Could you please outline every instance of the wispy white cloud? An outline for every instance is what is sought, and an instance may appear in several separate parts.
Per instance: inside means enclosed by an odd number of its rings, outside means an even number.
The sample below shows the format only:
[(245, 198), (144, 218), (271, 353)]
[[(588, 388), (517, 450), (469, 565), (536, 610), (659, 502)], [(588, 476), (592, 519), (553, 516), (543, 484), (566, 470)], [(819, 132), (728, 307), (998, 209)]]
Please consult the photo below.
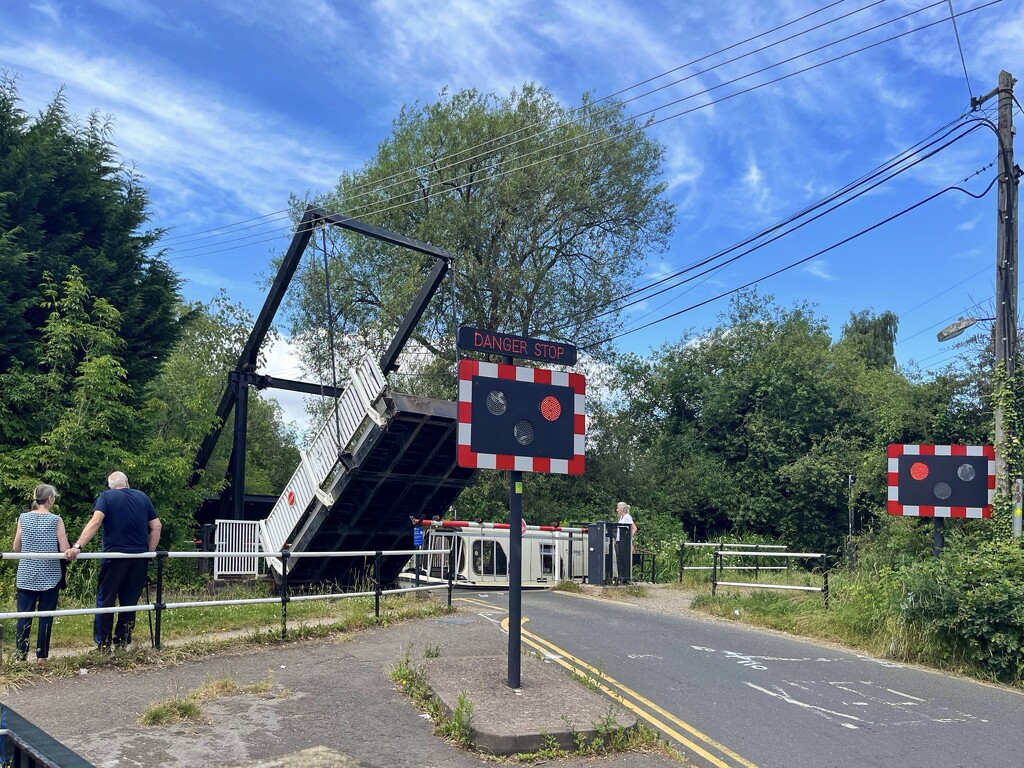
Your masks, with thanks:
[(62, 25), (62, 19), (59, 8), (55, 3), (50, 0), (39, 0), (30, 4), (30, 8), (43, 16), (51, 23), (58, 26)]
[(811, 276), (824, 280), (831, 281), (839, 279), (829, 271), (829, 267), (827, 262), (819, 258), (808, 262), (804, 267), (804, 271)]
[[(295, 125), (285, 125), (281, 117), (249, 104), (232, 93), (221, 92), (166, 69), (157, 71), (144, 62), (113, 54), (100, 54), (73, 47), (57, 47), (46, 43), (0, 39), (0, 59), (14, 63), (23, 74), (30, 73), (64, 85), (78, 102), (92, 104), (102, 112), (114, 113), (118, 150), (144, 168), (146, 182), (180, 203), (183, 208), (205, 206), (212, 209), (262, 212), (286, 208), (290, 191), (333, 187), (340, 170), (355, 162), (337, 150), (335, 142), (314, 134), (296, 132)], [(212, 189), (218, 199), (209, 200)]]
[(173, 4), (138, 2), (138, 0), (91, 0), (97, 5), (134, 22), (156, 27), (168, 31), (176, 33), (187, 33), (191, 35), (201, 35), (201, 29), (189, 16), (176, 11), (181, 10)]
[[(273, 339), (264, 350), (266, 364), (260, 368), (258, 372), (282, 379), (304, 380), (304, 375), (301, 363), (301, 350), (288, 338), (281, 336)], [(310, 422), (305, 405), (305, 396), (300, 393), (283, 390), (267, 390), (264, 395), (275, 400), (281, 405), (285, 423), (292, 422), (301, 436), (309, 430)]]
[(975, 216), (960, 223), (956, 228), (960, 231), (973, 231), (981, 220), (981, 214)]

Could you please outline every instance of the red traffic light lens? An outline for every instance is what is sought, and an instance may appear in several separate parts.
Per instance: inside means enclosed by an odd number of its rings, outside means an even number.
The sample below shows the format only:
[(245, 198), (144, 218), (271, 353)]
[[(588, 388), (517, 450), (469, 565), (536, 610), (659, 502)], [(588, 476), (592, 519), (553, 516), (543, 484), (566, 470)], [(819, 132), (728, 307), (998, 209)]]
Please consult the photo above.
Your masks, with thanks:
[(911, 477), (916, 480), (923, 480), (927, 478), (929, 473), (929, 468), (924, 462), (915, 462), (911, 465), (910, 472)]
[(544, 418), (549, 421), (555, 421), (559, 418), (561, 411), (561, 405), (557, 398), (553, 396), (548, 396), (543, 399), (540, 407), (541, 413)]

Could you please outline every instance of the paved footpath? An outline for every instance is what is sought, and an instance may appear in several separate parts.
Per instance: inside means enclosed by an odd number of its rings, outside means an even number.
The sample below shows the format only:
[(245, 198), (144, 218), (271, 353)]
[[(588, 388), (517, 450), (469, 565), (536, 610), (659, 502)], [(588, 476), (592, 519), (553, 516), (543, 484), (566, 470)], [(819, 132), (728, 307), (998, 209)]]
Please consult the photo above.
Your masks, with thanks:
[[(507, 635), (490, 619), (461, 609), (454, 615), (410, 621), (339, 637), (240, 650), (167, 668), (148, 668), (127, 672), (106, 668), (75, 677), (42, 681), (2, 695), (6, 704), (100, 768), (131, 766), (305, 766), (455, 768), (492, 764), (479, 753), (454, 747), (433, 734), (431, 722), (386, 675), (407, 654), (415, 664), (423, 663), (433, 688), (464, 691), (475, 707), (474, 723), (487, 727), (517, 712), (542, 729), (570, 722), (585, 728), (590, 711), (608, 711), (610, 702), (530, 655), (522, 658), (522, 691), (513, 693), (506, 685)], [(183, 697), (208, 682), (229, 677), (241, 686), (269, 679), (273, 685), (268, 693), (237, 695), (201, 703), (206, 723), (142, 727), (136, 720), (152, 703)], [(680, 764), (661, 754), (624, 753), (598, 759), (576, 757), (547, 765), (664, 768)], [(425, 649), (440, 652), (436, 659), (425, 660)]]

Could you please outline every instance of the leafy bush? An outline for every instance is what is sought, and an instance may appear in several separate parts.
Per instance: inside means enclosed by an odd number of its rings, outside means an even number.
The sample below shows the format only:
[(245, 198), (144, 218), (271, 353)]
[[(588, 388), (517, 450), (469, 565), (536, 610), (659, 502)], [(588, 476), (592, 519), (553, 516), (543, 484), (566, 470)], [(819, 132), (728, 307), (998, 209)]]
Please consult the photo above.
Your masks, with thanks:
[(954, 543), (940, 558), (917, 563), (901, 572), (906, 595), (902, 608), (903, 617), (907, 622), (921, 621), (933, 639), (946, 643), (948, 656), (963, 659), (991, 677), (1007, 682), (1024, 682), (1024, 553), (1016, 541), (991, 541), (964, 540)]

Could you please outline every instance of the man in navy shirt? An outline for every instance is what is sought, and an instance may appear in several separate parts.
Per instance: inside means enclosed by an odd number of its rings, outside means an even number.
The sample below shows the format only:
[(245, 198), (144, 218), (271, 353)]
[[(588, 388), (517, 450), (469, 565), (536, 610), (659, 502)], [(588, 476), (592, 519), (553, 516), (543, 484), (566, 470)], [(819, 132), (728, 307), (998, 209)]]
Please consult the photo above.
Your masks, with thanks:
[[(100, 494), (94, 505), (94, 514), (68, 553), (71, 558), (76, 557), (102, 526), (103, 552), (143, 553), (156, 550), (162, 527), (161, 522), (149, 497), (141, 491), (130, 488), (125, 473), (116, 470), (108, 476), (108, 490)], [(149, 560), (144, 558), (106, 558), (101, 561), (97, 595), (97, 607), (135, 606), (146, 583)], [(118, 613), (117, 625), (115, 629), (112, 613), (97, 614), (94, 627), (96, 643), (101, 650), (109, 650), (111, 646), (124, 647), (130, 643), (136, 612)]]

